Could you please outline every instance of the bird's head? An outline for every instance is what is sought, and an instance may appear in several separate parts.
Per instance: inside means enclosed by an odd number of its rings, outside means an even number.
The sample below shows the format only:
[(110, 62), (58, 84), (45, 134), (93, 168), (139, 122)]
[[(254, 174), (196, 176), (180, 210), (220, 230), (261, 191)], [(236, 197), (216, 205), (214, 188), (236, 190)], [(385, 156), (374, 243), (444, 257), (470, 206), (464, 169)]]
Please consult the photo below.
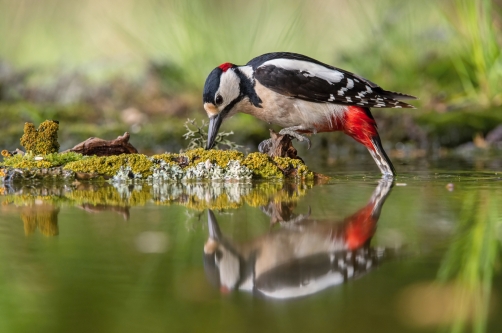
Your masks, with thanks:
[(213, 70), (209, 75), (206, 80), (203, 93), (203, 100), (204, 108), (207, 113), (210, 120), (208, 135), (208, 139), (206, 149), (211, 149), (214, 145), (217, 134), (223, 120), (238, 112), (235, 108), (236, 104), (242, 99), (241, 88), (241, 78), (236, 65), (228, 63), (224, 63)]

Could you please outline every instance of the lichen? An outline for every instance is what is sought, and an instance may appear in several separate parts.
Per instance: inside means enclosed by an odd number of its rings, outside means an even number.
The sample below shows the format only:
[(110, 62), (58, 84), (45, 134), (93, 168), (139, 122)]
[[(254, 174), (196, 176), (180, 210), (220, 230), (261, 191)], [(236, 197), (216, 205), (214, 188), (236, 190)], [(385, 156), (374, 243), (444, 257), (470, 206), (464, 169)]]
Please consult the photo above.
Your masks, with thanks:
[(211, 163), (208, 159), (206, 162), (200, 162), (195, 166), (189, 166), (184, 171), (183, 180), (202, 180), (206, 179), (215, 180), (250, 180), (252, 177), (252, 171), (245, 166), (242, 166), (239, 161), (234, 160), (230, 160), (224, 168), (215, 163)]
[(37, 155), (44, 155), (58, 152), (60, 146), (58, 140), (57, 132), (59, 128), (59, 124), (57, 121), (47, 120), (40, 124), (39, 128), (35, 129), (34, 123), (25, 123), (24, 129), (24, 133), (20, 140), (21, 145), (25, 148), (27, 152), (30, 151)]
[(152, 175), (148, 177), (153, 183), (166, 182), (174, 182), (178, 181), (182, 179), (184, 175), (183, 169), (178, 165), (174, 163), (168, 163), (161, 159), (159, 163), (153, 169)]

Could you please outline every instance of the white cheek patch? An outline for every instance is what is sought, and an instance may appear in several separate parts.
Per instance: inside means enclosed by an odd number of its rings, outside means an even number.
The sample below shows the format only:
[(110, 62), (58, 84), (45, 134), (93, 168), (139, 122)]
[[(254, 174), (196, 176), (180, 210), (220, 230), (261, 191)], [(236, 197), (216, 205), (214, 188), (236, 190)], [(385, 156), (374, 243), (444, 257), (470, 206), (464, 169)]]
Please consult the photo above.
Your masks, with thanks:
[(219, 269), (220, 277), (220, 281), (221, 285), (226, 287), (229, 289), (233, 289), (237, 284), (240, 278), (240, 266), (239, 259), (229, 251), (224, 248), (220, 248), (222, 255), (221, 260), (215, 262)]
[(240, 87), (239, 89), (240, 82), (239, 78), (233, 69), (229, 69), (221, 75), (220, 81), (220, 85), (219, 89), (216, 94), (216, 96), (220, 94), (223, 99), (223, 104), (218, 107), (220, 111), (222, 110), (229, 104), (234, 100), (239, 97), (240, 93)]
[(341, 81), (344, 77), (343, 73), (334, 69), (331, 69), (318, 64), (312, 63), (305, 61), (289, 59), (274, 59), (264, 63), (259, 67), (271, 65), (288, 70), (296, 71), (309, 72), (303, 75), (308, 76), (317, 77), (325, 80), (329, 83), (337, 83)]

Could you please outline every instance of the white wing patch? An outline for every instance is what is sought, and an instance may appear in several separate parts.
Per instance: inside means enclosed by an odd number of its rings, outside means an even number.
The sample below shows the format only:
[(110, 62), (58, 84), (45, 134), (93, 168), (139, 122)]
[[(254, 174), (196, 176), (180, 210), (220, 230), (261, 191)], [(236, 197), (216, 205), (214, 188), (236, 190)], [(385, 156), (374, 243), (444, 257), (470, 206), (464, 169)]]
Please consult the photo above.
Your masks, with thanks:
[(275, 59), (264, 62), (260, 67), (269, 66), (271, 65), (288, 70), (296, 71), (309, 72), (303, 75), (308, 76), (317, 77), (325, 80), (329, 83), (332, 84), (340, 82), (344, 78), (344, 74), (339, 71), (327, 68), (323, 66), (305, 61), (289, 59)]

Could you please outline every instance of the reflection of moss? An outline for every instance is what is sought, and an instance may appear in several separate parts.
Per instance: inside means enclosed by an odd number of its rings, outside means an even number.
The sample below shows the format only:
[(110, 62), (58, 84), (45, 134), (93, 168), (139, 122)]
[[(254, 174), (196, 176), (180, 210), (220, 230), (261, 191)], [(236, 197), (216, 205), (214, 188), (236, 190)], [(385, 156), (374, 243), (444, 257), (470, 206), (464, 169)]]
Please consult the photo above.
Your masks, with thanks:
[[(38, 189), (29, 187), (19, 195), (7, 195), (3, 201), (2, 199), (2, 204), (6, 205), (11, 204), (18, 207), (21, 213), (21, 218), (24, 224), (25, 235), (33, 234), (37, 227), (44, 236), (53, 236), (58, 235), (58, 221), (59, 207), (66, 199), (57, 195), (40, 195), (40, 192), (51, 191), (47, 189)], [(0, 188), (0, 195), (3, 195), (4, 188)], [(59, 188), (57, 192), (62, 192)]]
[(208, 208), (215, 209), (234, 209), (246, 204), (254, 207), (266, 205), (271, 202), (296, 202), (314, 182), (307, 184), (303, 182), (274, 182), (242, 183), (223, 182), (209, 183), (187, 183), (168, 183), (156, 185), (145, 184), (132, 186), (127, 184), (119, 184), (111, 185), (107, 183), (80, 185), (76, 190), (67, 185), (63, 189), (55, 184), (51, 187), (40, 188), (21, 184), (15, 191), (22, 194), (9, 194), (4, 197), (2, 203), (7, 205), (11, 204), (18, 207), (35, 206), (36, 203), (58, 207), (62, 205), (85, 205), (115, 207), (124, 207), (144, 205), (150, 202), (162, 205), (177, 204), (199, 210)]
[(279, 182), (260, 182), (255, 185), (252, 191), (244, 196), (244, 200), (248, 205), (253, 207), (264, 206), (269, 202), (270, 198), (277, 194), (283, 188), (284, 184)]
[(48, 236), (53, 236), (58, 235), (58, 223), (57, 216), (58, 218), (59, 209), (49, 204), (44, 204), (40, 205), (31, 205), (23, 208), (21, 212), (21, 219), (23, 220), (25, 233), (27, 235), (33, 234), (37, 228), (38, 228), (43, 235)]
[(59, 128), (58, 122), (49, 120), (46, 120), (39, 125), (38, 131), (35, 127), (33, 123), (25, 123), (24, 129), (24, 133), (20, 140), (21, 145), (25, 147), (26, 151), (31, 151), (37, 155), (42, 155), (54, 153), (58, 152), (60, 146), (57, 140), (57, 132)]
[(197, 210), (212, 209), (216, 210), (229, 209), (235, 209), (239, 208), (242, 204), (240, 201), (236, 202), (231, 200), (228, 195), (224, 193), (210, 201), (202, 200), (196, 196), (190, 196), (186, 202), (182, 202), (184, 206)]
[(278, 203), (290, 203), (297, 202), (302, 196), (306, 194), (307, 190), (313, 186), (315, 182), (311, 181), (307, 183), (269, 183), (271, 182), (258, 183), (258, 186), (254, 188), (252, 192), (244, 196), (244, 199), (247, 204), (254, 207), (267, 205), (271, 201)]
[(114, 187), (109, 185), (90, 190), (75, 190), (66, 194), (67, 198), (72, 200), (76, 204), (83, 204), (85, 203), (95, 205), (124, 206), (134, 206), (145, 205), (152, 197), (151, 192), (151, 188), (148, 186), (141, 187), (140, 189), (136, 188), (125, 194), (121, 193)]
[[(4, 204), (13, 204), (17, 206), (27, 206), (34, 205), (35, 201), (42, 202), (45, 204), (55, 205), (59, 205), (66, 200), (65, 198), (57, 195), (43, 195), (27, 193), (12, 195), (7, 195), (3, 201)], [(0, 188), (0, 194), (5, 191), (5, 188)], [(29, 192), (28, 188), (26, 192)]]

